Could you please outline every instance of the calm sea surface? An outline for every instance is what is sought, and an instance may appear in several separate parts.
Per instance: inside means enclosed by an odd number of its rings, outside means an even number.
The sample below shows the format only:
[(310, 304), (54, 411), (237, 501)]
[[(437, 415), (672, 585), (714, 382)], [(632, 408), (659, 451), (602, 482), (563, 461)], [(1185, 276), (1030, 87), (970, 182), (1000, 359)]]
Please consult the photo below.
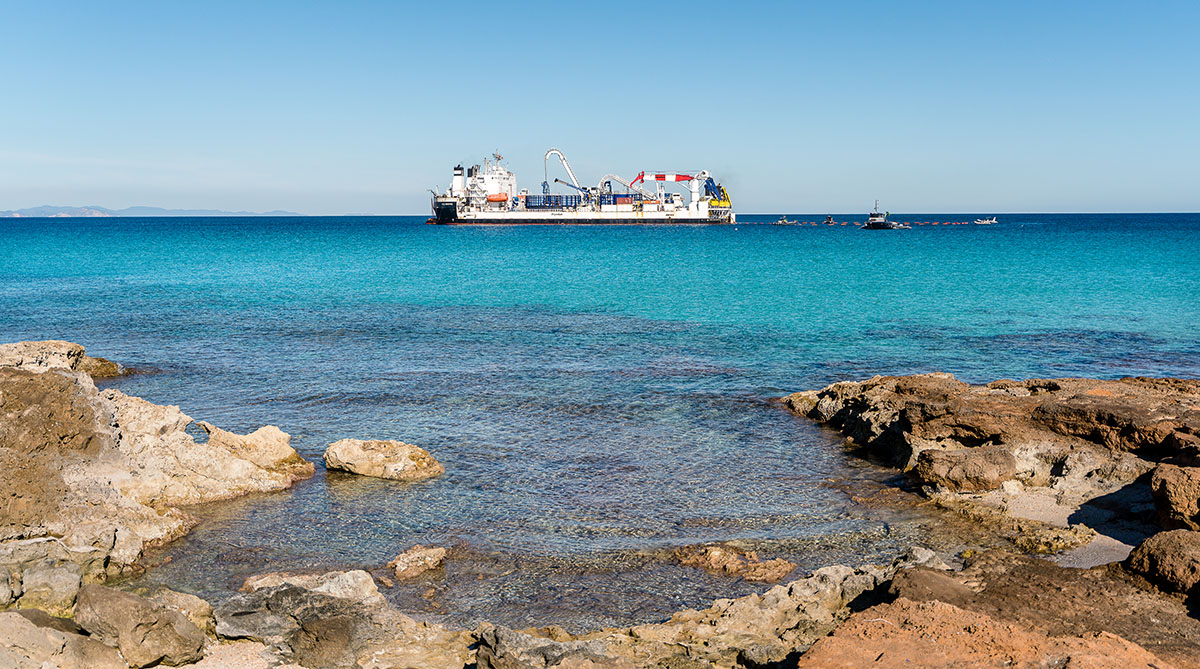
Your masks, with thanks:
[[(422, 225), (424, 218), (0, 219), (0, 341), (54, 338), (81, 342), (89, 351), (147, 371), (108, 384), (239, 432), (274, 423), (293, 435), (293, 446), (313, 461), (339, 437), (394, 438), (422, 445), (447, 466), (444, 477), (414, 485), (323, 473), (289, 492), (200, 507), (198, 529), (156, 557), (171, 560), (145, 576), (211, 597), (225, 596), (247, 573), (336, 566), (377, 567), (415, 542), (453, 548), (445, 572), (386, 591), (399, 606), (420, 615), (466, 625), (483, 618), (511, 624), (628, 625), (757, 587), (673, 565), (667, 554), (675, 546), (715, 540), (743, 540), (767, 556), (786, 556), (806, 568), (883, 559), (924, 537), (927, 517), (868, 508), (849, 499), (846, 488), (869, 487), (888, 474), (844, 456), (835, 437), (788, 414), (770, 400), (788, 392), (876, 374), (943, 370), (973, 382), (1009, 377), (1164, 375), (1200, 377), (1200, 215), (1013, 215), (992, 226), (919, 226), (907, 231), (755, 225), (778, 217), (745, 217), (737, 227), (439, 227)], [(975, 215), (899, 215), (898, 221), (973, 220)]]

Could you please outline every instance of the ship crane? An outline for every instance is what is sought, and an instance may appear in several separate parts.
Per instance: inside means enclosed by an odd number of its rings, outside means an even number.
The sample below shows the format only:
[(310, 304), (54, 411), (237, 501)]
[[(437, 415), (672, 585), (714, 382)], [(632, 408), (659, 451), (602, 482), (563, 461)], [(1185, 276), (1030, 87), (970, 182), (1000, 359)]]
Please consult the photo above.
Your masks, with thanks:
[(608, 174), (601, 178), (598, 186), (601, 190), (606, 181), (614, 181), (640, 194), (648, 199), (654, 199), (655, 195), (645, 190), (634, 185), (630, 182), (614, 174)]
[(552, 148), (545, 154), (544, 161), (544, 177), (543, 188), (544, 192), (548, 192), (548, 161), (552, 155), (557, 155), (566, 171), (574, 188), (583, 191), (573, 171), (563, 153), (558, 148)]
[(571, 184), (560, 179), (556, 178), (554, 183), (560, 183), (564, 185), (579, 191), (581, 193), (586, 197), (590, 197), (591, 194), (589, 190), (583, 187)]

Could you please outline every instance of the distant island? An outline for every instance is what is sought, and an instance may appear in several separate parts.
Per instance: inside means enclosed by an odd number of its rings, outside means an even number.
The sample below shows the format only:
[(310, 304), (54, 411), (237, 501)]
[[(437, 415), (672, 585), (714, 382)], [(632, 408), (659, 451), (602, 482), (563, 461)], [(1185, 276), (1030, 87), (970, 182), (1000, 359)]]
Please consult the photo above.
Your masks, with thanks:
[(199, 216), (300, 216), (304, 214), (280, 210), (265, 212), (228, 211), (204, 209), (166, 209), (157, 207), (135, 206), (117, 210), (96, 206), (72, 207), (45, 205), (24, 209), (0, 211), (0, 217), (16, 218), (35, 217), (172, 217)]

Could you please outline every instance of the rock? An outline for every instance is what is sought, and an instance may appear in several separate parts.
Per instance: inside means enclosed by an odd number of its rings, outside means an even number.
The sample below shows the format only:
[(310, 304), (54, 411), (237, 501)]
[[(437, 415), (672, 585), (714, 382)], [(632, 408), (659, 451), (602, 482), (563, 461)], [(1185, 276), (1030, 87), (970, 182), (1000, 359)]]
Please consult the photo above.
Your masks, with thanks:
[(197, 596), (172, 590), (163, 586), (150, 595), (149, 599), (156, 604), (165, 608), (182, 614), (199, 629), (206, 634), (213, 634), (215, 625), (213, 617), (213, 607), (205, 600)]
[(412, 578), (425, 572), (440, 567), (443, 563), (447, 552), (445, 548), (437, 547), (427, 547), (417, 544), (400, 554), (386, 565), (390, 569), (394, 570), (396, 580), (402, 580)]
[(889, 587), (892, 596), (917, 602), (939, 601), (1039, 635), (1084, 637), (1105, 634), (1116, 635), (1144, 648), (1165, 661), (1180, 666), (1200, 666), (1200, 620), (1192, 618), (1184, 602), (1139, 587), (1112, 565), (1085, 569), (1061, 567), (1047, 560), (998, 551), (988, 551), (969, 558), (964, 569), (958, 572), (933, 571), (920, 569), (897, 572)]
[(283, 572), (277, 572), (248, 577), (240, 588), (240, 592), (253, 592), (260, 589), (291, 585), (310, 591), (359, 603), (371, 607), (384, 605), (386, 601), (375, 584), (370, 574), (362, 570), (336, 571), (317, 574), (303, 574)]
[(815, 406), (808, 395), (786, 403), (804, 415), (837, 428), (857, 443), (900, 466), (911, 462), (914, 449), (932, 445), (947, 450), (994, 444), (1032, 447), (1046, 451), (1082, 448), (1112, 452), (1127, 451), (1162, 451), (1188, 439), (1176, 435), (1200, 435), (1200, 381), (1174, 379), (1128, 378), (1110, 381), (1075, 379), (999, 381), (983, 386), (968, 385), (947, 374), (936, 373), (905, 376), (877, 376), (862, 382), (838, 382), (816, 392)]
[(84, 357), (84, 347), (70, 342), (54, 340), (28, 341), (0, 345), (0, 367), (14, 367), (36, 372), (43, 372), (51, 369), (76, 370)]
[(101, 378), (108, 378), (120, 376), (124, 373), (124, 369), (118, 364), (102, 357), (93, 357), (85, 355), (77, 367), (78, 371), (84, 372), (94, 379)]
[(470, 663), (472, 638), (467, 632), (454, 632), (437, 625), (419, 623), (387, 606), (369, 606), (349, 598), (341, 598), (287, 584), (236, 595), (215, 608), (217, 635), (230, 639), (248, 639), (265, 643), (285, 659), (305, 666), (322, 667), (362, 667), (366, 669), (383, 669), (387, 667), (462, 667)]
[(325, 452), (324, 459), (327, 469), (342, 470), (361, 475), (405, 481), (415, 481), (435, 477), (444, 473), (444, 467), (427, 452), (419, 447), (398, 441), (343, 439), (330, 445)]
[(295, 450), (290, 447), (290, 436), (275, 426), (267, 425), (247, 435), (239, 435), (223, 430), (201, 420), (198, 424), (209, 437), (208, 446), (225, 450), (237, 457), (253, 463), (266, 470), (289, 473), (296, 480), (310, 477), (315, 471), (313, 464), (302, 459)]
[(1200, 582), (1200, 532), (1188, 530), (1175, 530), (1156, 534), (1146, 539), (1133, 550), (1124, 565), (1131, 571), (1140, 574), (1170, 592), (1177, 592), (1187, 594), (1193, 593)]
[(15, 669), (128, 669), (115, 649), (83, 636), (36, 624), (18, 612), (0, 612), (0, 666)]
[(1122, 669), (1137, 667), (1148, 669), (1165, 667), (1163, 661), (1143, 647), (1107, 632), (1077, 636), (1049, 636), (938, 601), (915, 602), (901, 598), (892, 603), (879, 605), (853, 615), (830, 636), (820, 640), (792, 667), (879, 667), (1052, 666), (1080, 666)]
[(609, 629), (575, 637), (558, 631), (542, 630), (490, 635), (486, 626), (480, 628), (479, 662), (497, 666), (560, 666), (538, 663), (568, 657), (579, 663), (590, 662), (595, 666), (623, 666), (625, 660), (638, 667), (784, 666), (817, 639), (831, 632), (849, 613), (847, 608), (852, 601), (870, 599), (899, 563), (888, 568), (868, 567), (857, 569), (839, 566), (819, 569), (809, 577), (737, 599), (718, 600), (703, 611), (687, 610), (676, 613), (666, 622), (621, 629)]
[(797, 565), (781, 558), (764, 561), (760, 560), (756, 552), (743, 550), (728, 544), (707, 544), (698, 546), (688, 546), (679, 548), (674, 551), (675, 558), (683, 565), (701, 568), (709, 572), (742, 578), (748, 581), (765, 582), (779, 582), (793, 571)]
[(119, 648), (124, 659), (132, 666), (141, 667), (160, 663), (174, 666), (198, 661), (202, 658), (205, 639), (203, 632), (182, 614), (133, 594), (98, 585), (88, 585), (80, 590), (76, 611), (75, 620), (96, 639)]
[(14, 611), (39, 627), (46, 627), (70, 634), (85, 635), (86, 631), (71, 619), (54, 616), (40, 609), (21, 609)]
[[(101, 392), (81, 369), (87, 362), (81, 347), (65, 342), (29, 342), (0, 346), (0, 606), (35, 607), (66, 611), (79, 582), (98, 582), (139, 569), (136, 563), (144, 547), (161, 544), (183, 535), (194, 521), (177, 506), (284, 489), (314, 471), (290, 448), (288, 435), (271, 426), (243, 436), (208, 427), (210, 443), (198, 444), (186, 430), (193, 420), (176, 407), (156, 405), (113, 389)], [(21, 575), (32, 568), (33, 572), (27, 580)]]
[(604, 640), (596, 639), (585, 641), (556, 641), (484, 623), (477, 632), (479, 643), (477, 665), (479, 669), (540, 669), (546, 667), (610, 667), (614, 669), (634, 669), (635, 665), (627, 658), (608, 656), (608, 645)]
[(42, 609), (55, 615), (69, 615), (73, 607), (81, 585), (81, 568), (75, 563), (43, 560), (24, 569), (22, 576), (22, 585), (23, 593), (18, 602), (18, 607)]
[(1181, 528), (1200, 531), (1200, 467), (1182, 466), (1162, 462), (1154, 469), (1150, 484), (1159, 523), (1162, 527), (1169, 529)]
[(0, 344), (0, 367), (13, 367), (38, 372), (54, 369), (83, 372), (94, 378), (117, 377), (124, 371), (118, 364), (101, 357), (91, 357), (84, 354), (84, 347), (70, 342), (55, 340), (30, 341), (7, 344)]
[(924, 484), (938, 486), (954, 492), (972, 492), (995, 489), (1016, 476), (1016, 459), (1010, 451), (1003, 447), (993, 446), (948, 451), (942, 450), (924, 450), (919, 455), (913, 473)]

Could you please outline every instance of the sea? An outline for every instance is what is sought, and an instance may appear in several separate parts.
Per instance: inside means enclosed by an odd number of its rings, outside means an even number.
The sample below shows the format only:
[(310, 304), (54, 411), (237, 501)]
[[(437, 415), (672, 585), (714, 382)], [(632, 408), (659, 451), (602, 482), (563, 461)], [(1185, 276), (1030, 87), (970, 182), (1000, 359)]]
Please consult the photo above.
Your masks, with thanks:
[[(65, 339), (137, 371), (100, 385), (182, 408), (188, 415), (242, 433), (270, 423), (291, 434), (293, 447), (318, 466), (316, 476), (289, 491), (194, 507), (193, 533), (146, 558), (153, 566), (129, 588), (164, 583), (216, 600), (230, 595), (247, 575), (269, 571), (362, 568), (374, 570), (414, 543), (449, 548), (446, 567), (383, 591), (399, 608), (420, 618), (467, 626), (483, 620), (516, 626), (558, 624), (573, 630), (655, 621), (676, 610), (769, 587), (681, 566), (671, 555), (679, 547), (722, 540), (797, 563), (796, 577), (820, 566), (888, 561), (907, 546), (931, 543), (950, 551), (932, 511), (868, 503), (869, 492), (904, 486), (903, 478), (852, 455), (838, 435), (788, 413), (777, 400), (786, 393), (874, 375), (943, 371), (973, 383), (1002, 378), (1164, 376), (1200, 377), (1200, 214), (1007, 214), (993, 226), (944, 224), (978, 219), (978, 214), (917, 214), (892, 217), (921, 224), (907, 231), (865, 231), (851, 225), (771, 225), (780, 215), (741, 216), (737, 225), (705, 227), (433, 227), (416, 217), (0, 219), (0, 341)], [(439, 479), (409, 484), (324, 471), (320, 457), (329, 443), (346, 437), (403, 440), (427, 448), (447, 469)], [(788, 214), (793, 221), (820, 222), (825, 215)], [(863, 215), (834, 215), (835, 221), (862, 221)]]

